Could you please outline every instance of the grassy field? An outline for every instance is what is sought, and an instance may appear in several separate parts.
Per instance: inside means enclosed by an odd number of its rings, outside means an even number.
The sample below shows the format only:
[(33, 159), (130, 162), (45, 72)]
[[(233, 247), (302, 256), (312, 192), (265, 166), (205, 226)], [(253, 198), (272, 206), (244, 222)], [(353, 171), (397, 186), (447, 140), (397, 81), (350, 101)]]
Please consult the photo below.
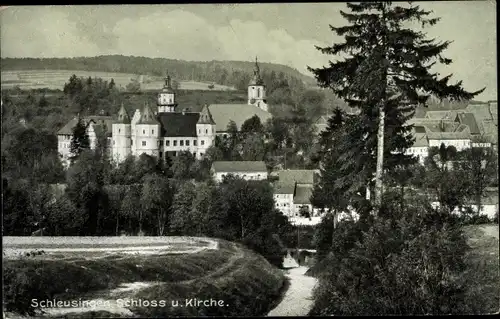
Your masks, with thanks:
[[(198, 253), (156, 256), (109, 256), (105, 258), (91, 259), (75, 256), (69, 259), (61, 260), (30, 258), (11, 260), (4, 260), (4, 306), (8, 312), (22, 313), (33, 309), (31, 300), (100, 300), (114, 298), (127, 298), (131, 300), (165, 300), (167, 305), (160, 307), (132, 306), (125, 310), (131, 312), (129, 316), (154, 317), (218, 315), (227, 316), (236, 316), (240, 315), (255, 316), (264, 315), (275, 305), (281, 294), (285, 279), (282, 272), (268, 263), (265, 259), (240, 245), (224, 241), (219, 241), (219, 249), (202, 251)], [(88, 318), (98, 316), (117, 316), (112, 309), (88, 309), (82, 310), (75, 309), (74, 313), (66, 311), (64, 315), (73, 318)], [(199, 300), (211, 299), (223, 301), (224, 306), (209, 306), (173, 307), (172, 300), (182, 301), (195, 298)], [(118, 296), (110, 292), (120, 290), (124, 284), (143, 285), (138, 289), (124, 289)], [(49, 310), (47, 313), (52, 317), (59, 317)]]
[[(63, 89), (64, 85), (73, 74), (83, 77), (97, 77), (109, 81), (113, 79), (118, 87), (126, 88), (124, 87), (133, 80), (137, 80), (141, 81), (141, 90), (157, 90), (162, 88), (164, 84), (164, 80), (160, 77), (142, 76), (135, 74), (85, 71), (71, 70), (24, 70), (20, 71), (1, 71), (1, 88), (11, 88), (18, 85), (21, 89), (37, 89), (41, 88), (56, 89)], [(234, 88), (226, 86), (215, 84), (211, 90), (208, 86), (212, 83), (206, 83), (191, 81), (180, 81), (180, 89), (189, 90), (233, 91)]]
[(465, 232), (469, 238), (468, 242), (471, 248), (467, 256), (468, 269), (462, 278), (469, 287), (473, 287), (469, 291), (467, 297), (470, 303), (473, 307), (472, 312), (481, 314), (496, 313), (500, 310), (500, 273), (498, 225), (476, 225), (464, 227)]

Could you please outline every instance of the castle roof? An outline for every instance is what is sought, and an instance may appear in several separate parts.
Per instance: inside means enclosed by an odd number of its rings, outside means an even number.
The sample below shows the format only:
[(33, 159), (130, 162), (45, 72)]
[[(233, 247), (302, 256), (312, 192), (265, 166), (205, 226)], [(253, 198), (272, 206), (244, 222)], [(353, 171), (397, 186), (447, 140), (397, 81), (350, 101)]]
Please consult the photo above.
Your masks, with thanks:
[(160, 133), (162, 137), (197, 137), (196, 126), (199, 120), (200, 113), (187, 112), (181, 113), (168, 113), (161, 113), (158, 115), (158, 119), (161, 124), (161, 129)]
[(226, 132), (228, 124), (231, 120), (235, 122), (239, 131), (243, 123), (248, 119), (256, 115), (260, 118), (262, 124), (264, 124), (267, 120), (271, 118), (271, 114), (253, 105), (243, 104), (212, 104), (208, 107), (216, 124), (216, 132)]
[(144, 106), (142, 110), (141, 111), (141, 115), (137, 124), (159, 124), (158, 120), (156, 118), (154, 113), (151, 109), (148, 104), (144, 104)]
[[(87, 116), (82, 118), (82, 119), (87, 127), (92, 121), (95, 125), (102, 126), (106, 130), (109, 135), (112, 131), (112, 125), (114, 121), (113, 116)], [(74, 117), (64, 126), (57, 132), (57, 135), (73, 135), (73, 128), (78, 124), (78, 118)]]
[(201, 111), (199, 117), (198, 125), (199, 124), (209, 124), (214, 125), (216, 124), (209, 109), (207, 105), (205, 105)]
[(213, 170), (216, 172), (225, 172), (229, 173), (244, 172), (249, 172), (247, 173), (256, 172), (267, 172), (267, 167), (263, 161), (215, 161), (212, 165)]
[(122, 102), (120, 109), (118, 113), (118, 117), (116, 123), (126, 124), (130, 124), (131, 122), (131, 121), (130, 117), (123, 104)]

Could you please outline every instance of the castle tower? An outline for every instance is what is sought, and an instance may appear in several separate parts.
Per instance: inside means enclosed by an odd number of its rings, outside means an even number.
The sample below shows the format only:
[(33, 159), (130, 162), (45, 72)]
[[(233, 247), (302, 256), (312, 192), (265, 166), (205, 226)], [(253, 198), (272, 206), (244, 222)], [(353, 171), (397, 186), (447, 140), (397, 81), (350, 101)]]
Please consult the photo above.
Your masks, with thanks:
[(162, 90), (158, 95), (157, 103), (158, 109), (158, 113), (171, 112), (175, 112), (175, 109), (177, 105), (175, 99), (175, 93), (172, 87), (171, 82), (171, 77), (167, 74), (164, 86)]
[(254, 75), (248, 86), (248, 105), (254, 105), (266, 111), (268, 110), (267, 104), (265, 100), (266, 98), (266, 89), (264, 84), (260, 76), (260, 70), (256, 56), (254, 71)]
[(135, 135), (133, 143), (135, 144), (135, 155), (139, 156), (144, 153), (148, 155), (158, 157), (159, 145), (160, 129), (161, 127), (159, 122), (156, 118), (153, 111), (151, 109), (148, 104), (145, 104), (141, 112), (140, 113), (140, 117), (134, 128), (135, 130)]
[(120, 109), (118, 113), (118, 117), (116, 121), (112, 124), (112, 152), (113, 158), (115, 162), (119, 163), (125, 160), (131, 153), (131, 120), (126, 110), (122, 104)]
[(197, 139), (197, 146), (198, 144), (197, 153), (197, 158), (201, 159), (206, 152), (209, 147), (215, 143), (216, 129), (216, 123), (215, 123), (208, 107), (208, 105), (205, 105), (200, 113), (198, 121), (196, 125)]

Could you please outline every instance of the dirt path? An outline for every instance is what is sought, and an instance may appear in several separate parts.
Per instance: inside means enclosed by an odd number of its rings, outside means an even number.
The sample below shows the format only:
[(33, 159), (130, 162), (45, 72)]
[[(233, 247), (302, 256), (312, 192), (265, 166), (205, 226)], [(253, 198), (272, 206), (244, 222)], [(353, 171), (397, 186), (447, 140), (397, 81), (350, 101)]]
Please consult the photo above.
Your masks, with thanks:
[(497, 225), (484, 225), (486, 226), (481, 226), (481, 228), (480, 228), (484, 233), (487, 236), (493, 237), (497, 239), (499, 239), (499, 226)]
[(304, 275), (309, 268), (302, 266), (295, 268), (289, 269), (286, 275), (290, 281), (290, 285), (282, 301), (278, 305), (278, 306), (269, 312), (267, 316), (307, 316), (313, 305), (312, 291), (316, 284), (317, 279), (309, 276)]

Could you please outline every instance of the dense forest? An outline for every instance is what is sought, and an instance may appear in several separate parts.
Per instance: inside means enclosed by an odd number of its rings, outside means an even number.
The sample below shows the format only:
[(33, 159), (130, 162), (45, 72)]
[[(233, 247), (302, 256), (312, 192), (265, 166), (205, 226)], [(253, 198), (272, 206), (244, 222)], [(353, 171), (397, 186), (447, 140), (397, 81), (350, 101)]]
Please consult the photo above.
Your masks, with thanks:
[[(2, 71), (23, 70), (71, 70), (128, 73), (138, 74), (162, 77), (168, 71), (173, 78), (179, 81), (185, 81), (190, 80), (202, 82), (211, 82), (223, 85), (233, 86), (239, 89), (246, 89), (254, 68), (254, 62), (232, 61), (211, 61), (205, 62), (176, 60), (172, 59), (139, 57), (116, 55), (105, 56), (70, 58), (2, 58), (0, 64)], [(316, 86), (313, 79), (288, 66), (270, 63), (259, 62), (264, 83), (274, 83), (276, 79), (281, 80), (285, 79), (293, 86), (302, 85), (307, 87)]]

